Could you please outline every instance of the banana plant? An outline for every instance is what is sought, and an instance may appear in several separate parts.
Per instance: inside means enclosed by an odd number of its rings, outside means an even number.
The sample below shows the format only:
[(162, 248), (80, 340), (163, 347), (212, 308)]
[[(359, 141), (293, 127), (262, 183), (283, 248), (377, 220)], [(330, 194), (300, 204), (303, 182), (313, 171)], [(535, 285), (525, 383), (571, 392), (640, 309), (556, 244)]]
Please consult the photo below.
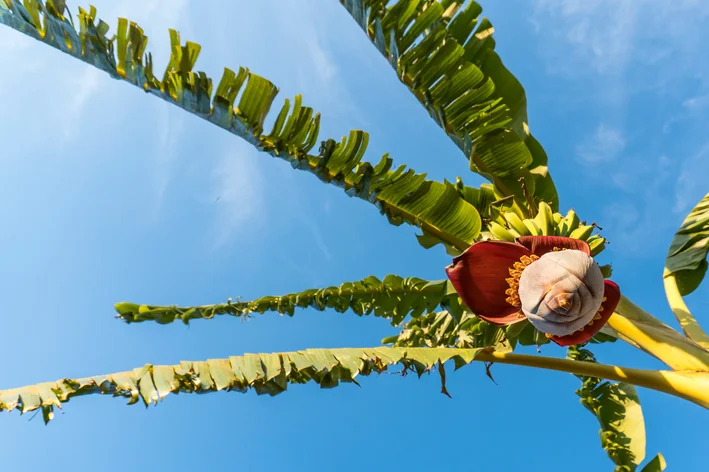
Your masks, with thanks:
[[(272, 312), (294, 317), (298, 308), (386, 318), (397, 332), (382, 339), (382, 345), (359, 348), (305, 349), (300, 351), (242, 355), (169, 365), (146, 364), (123, 372), (82, 378), (68, 378), (0, 391), (0, 410), (41, 411), (46, 423), (73, 397), (104, 393), (125, 398), (130, 403), (157, 404), (170, 394), (233, 391), (275, 395), (286, 391), (289, 385), (313, 382), (326, 389), (399, 366), (402, 372), (438, 372), (443, 393), (447, 394), (445, 365), (451, 361), (457, 369), (473, 362), (505, 364), (570, 373), (579, 377), (581, 402), (600, 422), (601, 444), (618, 471), (662, 471), (666, 465), (661, 453), (646, 461), (644, 418), (635, 386), (659, 391), (709, 409), (709, 338), (682, 299), (700, 284), (706, 272), (709, 247), (709, 193), (693, 210), (677, 232), (668, 253), (664, 277), (667, 298), (682, 332), (660, 321), (623, 295), (622, 288), (610, 280), (612, 267), (595, 262), (607, 243), (595, 224), (589, 224), (572, 210), (562, 213), (544, 149), (529, 131), (524, 89), (496, 53), (492, 27), (477, 2), (453, 0), (341, 0), (344, 14), (350, 15), (443, 132), (453, 141), (472, 170), (490, 181), (477, 188), (466, 186), (460, 177), (439, 182), (393, 161), (388, 154), (367, 162), (369, 134), (357, 129), (339, 140), (320, 136), (320, 116), (298, 95), (271, 112), (279, 90), (274, 84), (244, 67), (226, 70), (218, 81), (193, 68), (202, 48), (170, 29), (171, 53), (164, 75), (158, 77), (143, 28), (121, 17), (113, 35), (93, 6), (72, 16), (63, 0), (0, 0), (0, 23), (198, 117), (242, 139), (258, 150), (372, 205), (394, 225), (407, 224), (419, 229), (418, 242), (427, 249), (442, 245), (447, 254), (447, 281), (388, 275), (248, 301), (228, 299), (214, 305), (182, 306), (118, 301), (114, 307), (119, 319), (127, 323), (187, 323), (220, 318), (215, 315), (245, 317)], [(599, 363), (588, 347), (621, 340), (665, 365), (660, 371)], [(516, 354), (517, 346), (550, 344), (557, 356)]]

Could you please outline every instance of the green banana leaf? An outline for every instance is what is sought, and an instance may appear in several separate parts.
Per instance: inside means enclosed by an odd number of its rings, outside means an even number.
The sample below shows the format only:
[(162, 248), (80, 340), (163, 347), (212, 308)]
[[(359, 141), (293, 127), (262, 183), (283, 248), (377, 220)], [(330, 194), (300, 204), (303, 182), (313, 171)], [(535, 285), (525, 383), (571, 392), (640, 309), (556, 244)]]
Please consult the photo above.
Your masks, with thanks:
[(641, 472), (663, 472), (666, 468), (666, 462), (663, 455), (659, 452), (653, 459), (646, 464), (643, 468)]
[(533, 195), (550, 204), (554, 211), (558, 211), (558, 194), (548, 170), (546, 153), (529, 131), (526, 98), (522, 85), (504, 65), (495, 50), (492, 24), (485, 18), (481, 18), (482, 8), (475, 1), (455, 0), (339, 0), (394, 69), (400, 81), (408, 87), (434, 120), (463, 152), (472, 169), (490, 180), (505, 194), (526, 198)]
[[(635, 387), (631, 384), (609, 382), (597, 378), (576, 375), (582, 382), (582, 387), (575, 392), (581, 399), (581, 404), (596, 416), (601, 426), (601, 445), (606, 451), (609, 457), (617, 466), (615, 470), (620, 471), (634, 472), (644, 459), (646, 454), (646, 437), (643, 413)], [(590, 351), (579, 346), (575, 346), (568, 349), (567, 358), (579, 361), (590, 362), (596, 362), (595, 356)]]
[(438, 347), (475, 348), (491, 347), (497, 352), (509, 352), (513, 350), (513, 345), (505, 336), (505, 329), (486, 322), (470, 313), (464, 312), (458, 316), (457, 311), (453, 306), (447, 306), (445, 311), (431, 312), (413, 318), (408, 321), (400, 333), (383, 339), (381, 344), (392, 344), (396, 347), (425, 347), (434, 348)]
[(707, 255), (709, 251), (709, 192), (690, 212), (675, 235), (671, 244), (666, 258), (664, 276), (675, 274), (681, 295), (685, 296), (693, 292), (699, 286), (707, 271)]
[(417, 317), (432, 310), (454, 298), (458, 298), (455, 291), (447, 280), (429, 281), (417, 278), (404, 278), (394, 275), (388, 275), (382, 280), (371, 276), (359, 281), (344, 283), (340, 285), (321, 289), (312, 289), (280, 296), (265, 296), (252, 301), (229, 301), (223, 304), (189, 307), (140, 305), (124, 302), (116, 304), (118, 317), (129, 323), (147, 321), (155, 321), (162, 324), (169, 323), (179, 319), (187, 324), (190, 320), (202, 318), (209, 319), (217, 315), (248, 316), (252, 313), (262, 313), (269, 311), (292, 316), (297, 308), (313, 308), (320, 311), (331, 309), (341, 313), (350, 310), (360, 316), (373, 314), (378, 317), (390, 319), (393, 326), (397, 325), (407, 316)]
[[(469, 348), (494, 347), (496, 352), (512, 352), (518, 345), (527, 346), (540, 346), (550, 343), (549, 339), (526, 320), (507, 326), (498, 326), (485, 322), (471, 313), (464, 310), (458, 297), (448, 299), (444, 303), (444, 311), (433, 311), (414, 317), (407, 321), (399, 334), (386, 337), (382, 340), (382, 344), (392, 344), (397, 347), (448, 347)], [(595, 344), (607, 342), (615, 342), (618, 338), (604, 333), (599, 333), (589, 341)]]
[[(399, 334), (385, 339), (382, 344), (392, 343), (398, 347), (448, 347), (473, 348), (494, 346), (496, 351), (512, 351), (517, 344), (539, 346), (550, 342), (546, 337), (526, 320), (507, 327), (492, 325), (478, 318), (467, 310), (448, 280), (426, 280), (413, 277), (405, 278), (389, 274), (381, 280), (373, 276), (357, 281), (320, 289), (312, 289), (280, 296), (266, 296), (250, 301), (229, 300), (225, 303), (188, 307), (151, 305), (122, 302), (116, 304), (117, 317), (129, 323), (149, 321), (165, 324), (180, 320), (186, 324), (195, 319), (211, 319), (217, 315), (230, 315), (236, 317), (248, 317), (254, 313), (276, 312), (283, 315), (293, 316), (296, 308), (310, 308), (320, 311), (331, 309), (340, 313), (351, 311), (358, 316), (371, 315), (390, 320), (392, 326), (397, 326), (408, 317), (410, 318)], [(616, 338), (600, 333), (591, 342), (614, 342)], [(444, 311), (435, 311), (440, 306)]]
[(55, 407), (61, 408), (64, 403), (77, 396), (105, 394), (127, 398), (130, 405), (142, 401), (145, 406), (156, 404), (170, 394), (185, 393), (208, 393), (222, 390), (243, 392), (254, 390), (258, 394), (276, 395), (285, 391), (289, 384), (302, 384), (312, 381), (324, 388), (336, 387), (341, 382), (356, 382), (356, 376), (383, 372), (397, 364), (401, 365), (403, 372), (411, 370), (421, 375), (436, 365), (453, 360), (457, 369), (475, 360), (481, 349), (447, 349), (374, 347), (369, 348), (318, 349), (268, 354), (253, 354), (196, 362), (182, 362), (178, 365), (148, 365), (125, 372), (74, 379), (65, 379), (0, 392), (0, 410), (12, 411), (18, 409), (22, 414), (42, 408), (45, 423), (53, 419)]
[(320, 116), (310, 108), (302, 105), (301, 96), (296, 96), (292, 104), (287, 98), (277, 115), (271, 133), (264, 133), (265, 122), (278, 91), (277, 87), (266, 79), (241, 68), (236, 72), (226, 68), (215, 90), (212, 80), (204, 72), (192, 71), (202, 47), (191, 41), (182, 46), (178, 32), (170, 29), (171, 57), (162, 79), (155, 76), (151, 53), (145, 54), (148, 39), (139, 26), (125, 19), (119, 19), (115, 37), (108, 37), (109, 25), (96, 17), (96, 8), (79, 9), (77, 32), (62, 3), (52, 2), (0, 0), (0, 22), (106, 72), (113, 78), (122, 80), (210, 122), (244, 139), (261, 151), (289, 162), (296, 169), (307, 171), (325, 182), (342, 187), (348, 195), (371, 202), (395, 225), (406, 223), (420, 227), (428, 239), (428, 246), (442, 241), (450, 249), (459, 252), (467, 248), (480, 234), (481, 220), (479, 212), (470, 202), (477, 198), (477, 189), (462, 189), (451, 183), (426, 180), (425, 176), (403, 166), (394, 169), (392, 159), (385, 154), (376, 166), (362, 160), (368, 144), (368, 134), (359, 130), (352, 131), (338, 142), (332, 139), (321, 141), (318, 154), (308, 154), (318, 143)]

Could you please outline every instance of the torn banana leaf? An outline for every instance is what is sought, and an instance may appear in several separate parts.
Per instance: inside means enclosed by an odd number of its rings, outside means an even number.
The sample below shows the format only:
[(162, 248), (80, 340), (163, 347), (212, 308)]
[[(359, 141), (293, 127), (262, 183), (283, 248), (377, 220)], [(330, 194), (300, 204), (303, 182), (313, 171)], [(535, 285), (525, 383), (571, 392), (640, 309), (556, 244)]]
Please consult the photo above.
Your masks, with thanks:
[(105, 394), (127, 398), (130, 405), (142, 401), (145, 406), (156, 404), (170, 394), (185, 393), (208, 393), (222, 390), (245, 392), (252, 389), (258, 394), (276, 395), (286, 390), (289, 384), (302, 384), (312, 381), (324, 388), (336, 387), (340, 382), (356, 382), (356, 376), (383, 372), (400, 363), (403, 372), (410, 370), (422, 375), (438, 364), (453, 360), (457, 369), (475, 360), (481, 349), (437, 349), (376, 347), (371, 348), (318, 349), (268, 354), (253, 354), (196, 362), (183, 361), (178, 365), (148, 365), (125, 372), (75, 379), (66, 379), (9, 390), (0, 391), (0, 411), (19, 410), (22, 414), (42, 408), (45, 423), (53, 419), (55, 406), (59, 408), (73, 397), (96, 394)]
[(385, 154), (376, 166), (362, 160), (368, 143), (368, 134), (359, 130), (352, 131), (338, 142), (332, 139), (322, 140), (317, 154), (308, 153), (319, 143), (320, 115), (302, 104), (301, 97), (296, 95), (293, 103), (287, 98), (276, 117), (271, 132), (264, 132), (265, 122), (278, 91), (277, 87), (266, 79), (241, 68), (236, 72), (226, 68), (216, 88), (206, 73), (192, 70), (202, 47), (189, 41), (183, 45), (178, 32), (170, 29), (171, 57), (162, 78), (156, 77), (151, 53), (145, 53), (148, 39), (139, 25), (120, 18), (115, 35), (108, 35), (109, 25), (96, 17), (96, 8), (79, 9), (77, 31), (62, 2), (30, 0), (0, 0), (0, 22), (108, 73), (113, 78), (122, 80), (210, 122), (244, 139), (261, 151), (289, 162), (293, 168), (310, 172), (323, 181), (343, 188), (348, 195), (371, 202), (395, 225), (406, 223), (420, 227), (426, 236), (458, 252), (467, 248), (480, 234), (481, 220), (479, 212), (452, 183), (431, 181), (404, 166), (394, 168), (392, 159)]
[[(611, 382), (593, 377), (576, 375), (582, 382), (582, 387), (575, 392), (581, 399), (581, 404), (596, 416), (601, 426), (601, 444), (610, 458), (617, 466), (616, 470), (635, 471), (645, 458), (646, 452), (646, 434), (643, 414), (636, 389), (632, 384)], [(568, 349), (567, 358), (579, 361), (596, 363), (596, 359), (592, 352), (579, 346), (575, 346)]]
[(237, 317), (249, 316), (252, 312), (262, 314), (268, 311), (293, 316), (296, 308), (311, 308), (321, 311), (332, 309), (341, 313), (351, 310), (359, 316), (370, 315), (390, 319), (393, 326), (397, 325), (407, 316), (416, 317), (433, 310), (442, 304), (449, 304), (451, 299), (458, 297), (455, 291), (447, 280), (430, 281), (417, 278), (404, 278), (394, 275), (388, 275), (382, 280), (371, 276), (359, 281), (344, 283), (340, 285), (321, 289), (312, 289), (280, 296), (265, 296), (252, 301), (230, 301), (220, 304), (189, 307), (141, 305), (125, 302), (118, 303), (115, 307), (119, 317), (128, 323), (147, 321), (154, 321), (164, 324), (179, 320), (187, 324), (192, 319), (209, 319), (217, 315), (229, 315)]
[(554, 212), (558, 210), (558, 194), (548, 170), (546, 153), (529, 131), (525, 90), (520, 83), (504, 65), (495, 50), (494, 28), (487, 18), (481, 17), (482, 8), (477, 2), (461, 0), (339, 0), (394, 69), (400, 81), (408, 87), (434, 120), (463, 152), (472, 170), (486, 177), (507, 195), (514, 195), (523, 202), (533, 196), (550, 204)]
[(692, 210), (686, 218), (672, 240), (666, 259), (664, 276), (666, 277), (674, 274), (681, 295), (685, 296), (693, 292), (699, 286), (707, 271), (707, 255), (709, 251), (709, 192)]

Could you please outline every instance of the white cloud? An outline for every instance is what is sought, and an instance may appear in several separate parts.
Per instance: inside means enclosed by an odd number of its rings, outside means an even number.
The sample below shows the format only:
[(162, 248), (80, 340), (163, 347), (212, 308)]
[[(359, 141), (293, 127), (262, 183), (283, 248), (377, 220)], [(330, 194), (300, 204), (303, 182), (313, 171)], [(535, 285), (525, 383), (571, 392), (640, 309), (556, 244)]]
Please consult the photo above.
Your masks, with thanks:
[[(650, 254), (649, 249), (657, 240), (652, 238), (648, 239), (646, 235), (664, 231), (672, 231), (670, 219), (658, 217), (671, 211), (673, 203), (666, 189), (670, 186), (674, 166), (672, 160), (662, 154), (657, 160), (645, 159), (642, 166), (632, 161), (618, 169), (614, 169), (613, 180), (616, 185), (633, 196), (632, 201), (618, 198), (612, 203), (604, 207), (603, 218), (604, 236), (608, 237), (614, 246), (621, 247), (628, 253), (632, 253), (637, 256), (646, 257)], [(645, 241), (644, 246), (636, 243), (641, 240)]]
[[(607, 212), (627, 233), (638, 234), (633, 228), (650, 228), (658, 225), (656, 214), (687, 211), (707, 192), (705, 175), (709, 175), (709, 144), (691, 138), (706, 133), (703, 115), (709, 107), (709, 63), (702, 61), (709, 35), (706, 23), (709, 16), (709, 2), (702, 0), (680, 0), (669, 2), (662, 0), (535, 0), (532, 19), (540, 40), (540, 54), (545, 58), (550, 71), (570, 79), (587, 91), (585, 108), (602, 122), (620, 125), (612, 127), (603, 124), (577, 148), (578, 158), (587, 163), (613, 162), (612, 175), (603, 177), (643, 200), (634, 215), (635, 222), (628, 226), (628, 208), (619, 203)], [(641, 103), (648, 104), (660, 113), (666, 113), (657, 127), (665, 136), (657, 135), (651, 130), (638, 128), (638, 117), (628, 109)], [(638, 134), (636, 156), (626, 154), (628, 131)], [(659, 152), (671, 155), (655, 161), (646, 158)], [(676, 131), (683, 138), (672, 140)], [(677, 194), (669, 195), (673, 186)]]
[(307, 36), (305, 40), (307, 44), (307, 50), (314, 64), (320, 78), (325, 86), (330, 86), (338, 73), (338, 70), (333, 59), (328, 52), (322, 45), (322, 41), (317, 34), (312, 33)]
[(71, 85), (72, 89), (77, 92), (72, 94), (67, 94), (70, 100), (63, 123), (63, 130), (65, 139), (70, 140), (76, 136), (77, 129), (80, 127), (79, 120), (83, 112), (85, 107), (94, 94), (99, 90), (101, 83), (106, 74), (102, 71), (93, 67), (87, 66), (82, 74), (82, 78), (77, 81), (75, 85)]
[[(677, 228), (679, 220), (671, 215), (679, 213), (683, 217), (708, 192), (705, 176), (709, 175), (709, 143), (688, 159), (680, 159), (663, 155), (654, 160), (645, 158), (632, 160), (613, 167), (612, 181), (632, 198), (616, 198), (615, 202), (604, 207), (604, 233), (612, 243), (637, 256), (646, 257), (658, 240), (654, 238), (647, 238), (647, 234), (672, 234)], [(646, 241), (644, 245), (637, 245), (638, 240)]]
[[(335, 108), (338, 116), (346, 117), (360, 127), (368, 128), (366, 114), (362, 112), (347, 86), (343, 71), (338, 66), (343, 53), (339, 48), (343, 47), (339, 42), (343, 41), (344, 32), (333, 26), (333, 22), (322, 22), (322, 15), (314, 10), (323, 8), (316, 2), (282, 2), (277, 11), (268, 15), (268, 24), (255, 26), (281, 29), (290, 38), (288, 43), (279, 47), (279, 58), (284, 67), (295, 72), (288, 79), (288, 84), (304, 95), (305, 103), (312, 105), (312, 97), (316, 97), (322, 102), (328, 103), (329, 107)], [(365, 45), (365, 50), (359, 50), (355, 53), (374, 57), (378, 52)], [(336, 4), (339, 14), (347, 21), (351, 21), (343, 8)], [(333, 125), (332, 118), (323, 123), (323, 130)], [(292, 64), (285, 63), (294, 60)]]
[(168, 29), (172, 28), (180, 30), (188, 35), (192, 28), (189, 20), (187, 0), (125, 0), (118, 2), (103, 0), (94, 0), (93, 4), (97, 6), (98, 16), (111, 25), (111, 31), (115, 31), (118, 18), (124, 17), (139, 24), (149, 38), (148, 50), (153, 56), (158, 58), (158, 69), (164, 65), (169, 57), (170, 47)]
[(184, 134), (184, 127), (185, 125), (182, 112), (172, 114), (170, 109), (171, 105), (164, 102), (160, 108), (160, 115), (157, 121), (156, 131), (157, 141), (155, 157), (155, 164), (156, 168), (155, 181), (152, 187), (156, 190), (155, 211), (157, 213), (161, 210), (171, 178), (173, 170), (173, 164), (179, 152), (179, 146), (181, 142), (181, 138)]
[(676, 183), (675, 196), (673, 211), (681, 213), (688, 213), (691, 208), (698, 203), (701, 198), (709, 191), (709, 186), (707, 183), (707, 176), (709, 176), (709, 144), (705, 144), (697, 153), (682, 162)]
[[(160, 68), (167, 62), (170, 52), (168, 28), (190, 29), (187, 0), (126, 0), (118, 2), (107, 2), (98, 0), (93, 2), (97, 6), (98, 16), (110, 25), (111, 31), (115, 31), (119, 16), (137, 22), (149, 37), (148, 51), (152, 53), (159, 74)], [(177, 148), (184, 124), (181, 116), (176, 117), (168, 112), (169, 104), (163, 104), (157, 108), (157, 116), (153, 124), (156, 130), (155, 181), (152, 187), (156, 189), (155, 212), (160, 211), (171, 177), (173, 162), (178, 153)], [(104, 93), (110, 80), (106, 73), (86, 64), (81, 80), (77, 81), (71, 76), (65, 78), (75, 92), (66, 95), (69, 101), (63, 125), (64, 136), (70, 141), (75, 138), (87, 114), (95, 115), (101, 112), (89, 104), (98, 95)], [(126, 109), (109, 94), (101, 97), (101, 106), (129, 116), (130, 110)], [(142, 100), (157, 100), (145, 95)]]
[(0, 58), (2, 62), (3, 72), (0, 76), (0, 97), (8, 99), (3, 96), (8, 93), (8, 88), (14, 81), (23, 82), (25, 77), (29, 74), (41, 68), (43, 64), (40, 58), (30, 52), (32, 47), (39, 43), (36, 40), (9, 28), (4, 25), (0, 25)]
[(209, 196), (210, 202), (214, 202), (216, 210), (211, 234), (213, 250), (220, 249), (230, 245), (239, 237), (240, 231), (251, 232), (263, 222), (261, 217), (264, 213), (265, 199), (263, 193), (263, 177), (252, 160), (263, 156), (254, 156), (257, 152), (244, 142), (240, 142), (236, 147), (238, 152), (233, 151), (223, 155), (220, 159), (212, 173), (212, 191)]
[(705, 108), (709, 105), (709, 94), (704, 94), (687, 99), (682, 102), (683, 107), (689, 110), (697, 110)]
[[(111, 31), (115, 31), (117, 23), (119, 17), (126, 17), (142, 26), (149, 38), (148, 50), (156, 57), (161, 57), (165, 62), (169, 56), (169, 40), (168, 29), (177, 27), (186, 10), (187, 4), (186, 0), (125, 0), (121, 2), (104, 2), (100, 1), (93, 1), (97, 8), (98, 16), (110, 25)], [(68, 106), (69, 114), (68, 119), (64, 121), (64, 133), (67, 138), (75, 138), (78, 122), (91, 98), (102, 90), (102, 81), (108, 81), (106, 73), (87, 65), (82, 79), (78, 85), (70, 81), (76, 93), (68, 94), (70, 102)]]
[[(309, 61), (298, 60), (297, 66), (301, 80), (299, 86), (301, 90), (306, 90), (314, 89), (321, 93), (328, 92), (327, 88), (332, 85), (339, 72), (326, 41), (324, 41), (319, 30), (313, 20), (312, 8), (318, 8), (307, 4), (300, 4), (292, 3), (282, 10), (277, 19), (287, 31), (292, 40), (288, 47), (294, 51), (306, 51)], [(304, 69), (309, 66), (317, 70), (316, 76), (320, 84), (315, 84), (308, 80), (304, 80)], [(307, 75), (312, 78), (312, 73)], [(297, 56), (303, 57), (302, 53)]]
[[(601, 74), (610, 75), (622, 74), (631, 62), (654, 62), (669, 55), (686, 55), (688, 45), (692, 40), (705, 34), (705, 20), (709, 15), (709, 3), (702, 0), (679, 0), (672, 2), (661, 0), (535, 0), (532, 20), (537, 26), (539, 33), (548, 36), (556, 46), (552, 52), (557, 58), (560, 51), (569, 52), (567, 46), (571, 47), (575, 56), (571, 61), (559, 61), (558, 67), (568, 67), (567, 71), (572, 71), (580, 60), (589, 63)], [(653, 47), (643, 47), (650, 43)]]
[(21, 52), (29, 48), (35, 40), (21, 33), (13, 31), (9, 28), (3, 25), (0, 35), (0, 53), (4, 54)]
[(584, 163), (592, 165), (616, 160), (626, 147), (626, 141), (620, 131), (601, 122), (596, 129), (593, 135), (587, 137), (577, 148), (577, 154)]
[[(552, 41), (551, 48), (546, 50), (550, 60), (549, 66), (554, 70), (576, 75), (579, 65), (583, 64), (587, 70), (589, 63), (599, 74), (620, 74), (627, 64), (633, 51), (633, 38), (638, 24), (638, 11), (642, 6), (639, 0), (624, 1), (620, 0), (600, 0), (591, 2), (582, 0), (537, 0), (534, 5), (535, 9), (533, 19), (538, 26), (539, 33), (549, 37)], [(569, 57), (568, 52), (572, 52), (573, 56)]]
[[(709, 39), (706, 21), (709, 16), (709, 2), (702, 0), (678, 0), (671, 2), (663, 0), (535, 0), (533, 13), (530, 20), (535, 26), (539, 39), (539, 53), (550, 73), (568, 78), (585, 91), (597, 110), (616, 122), (625, 119), (629, 103), (633, 97), (648, 91), (655, 96), (673, 97), (685, 90), (691, 77), (702, 81), (704, 76), (709, 77), (709, 66), (696, 58), (705, 56), (704, 45)], [(698, 104), (690, 98), (685, 104), (690, 107)]]
[(309, 226), (314, 238), (316, 244), (318, 248), (327, 261), (332, 261), (333, 257), (332, 253), (327, 245), (324, 240), (321, 232), (316, 222), (309, 221)]
[[(541, 32), (550, 33), (557, 41), (561, 40), (570, 43), (578, 59), (591, 64), (599, 73), (615, 73), (627, 63), (632, 50), (633, 43), (632, 39), (637, 23), (637, 10), (642, 7), (637, 0), (628, 1), (601, 0), (592, 2), (580, 0), (540, 0), (535, 3), (537, 20), (541, 25)], [(549, 16), (540, 21), (538, 17), (545, 17)]]

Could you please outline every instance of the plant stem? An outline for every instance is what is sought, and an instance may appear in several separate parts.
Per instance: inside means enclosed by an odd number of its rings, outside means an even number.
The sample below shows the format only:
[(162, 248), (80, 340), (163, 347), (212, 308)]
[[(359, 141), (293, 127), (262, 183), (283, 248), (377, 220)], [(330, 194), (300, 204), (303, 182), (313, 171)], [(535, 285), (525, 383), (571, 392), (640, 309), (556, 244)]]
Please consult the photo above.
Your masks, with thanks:
[(624, 382), (666, 393), (688, 400), (709, 410), (709, 373), (662, 371), (645, 370), (565, 359), (489, 351), (481, 351), (474, 360), (480, 361), (540, 368)]
[(622, 295), (620, 302), (608, 322), (608, 326), (617, 331), (620, 339), (640, 348), (663, 362), (674, 370), (688, 370), (709, 372), (709, 351), (691, 340), (686, 338), (676, 331), (640, 308)]
[(709, 348), (709, 337), (704, 331), (692, 315), (684, 301), (678, 287), (676, 278), (673, 273), (664, 277), (664, 285), (667, 299), (672, 310), (680, 324), (686, 336), (705, 348)]

